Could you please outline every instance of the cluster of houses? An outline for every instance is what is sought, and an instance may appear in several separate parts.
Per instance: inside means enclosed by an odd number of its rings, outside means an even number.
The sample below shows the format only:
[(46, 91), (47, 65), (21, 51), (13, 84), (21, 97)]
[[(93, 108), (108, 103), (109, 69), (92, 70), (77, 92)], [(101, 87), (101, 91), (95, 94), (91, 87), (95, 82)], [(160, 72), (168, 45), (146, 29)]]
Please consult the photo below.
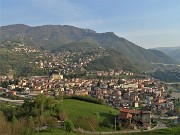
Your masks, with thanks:
[[(40, 51), (30, 46), (29, 46), (22, 42), (17, 43), (15, 42), (8, 41), (4, 44), (12, 44), (12, 51), (19, 52), (23, 52), (27, 53), (31, 52), (33, 53), (40, 52), (38, 53), (37, 54), (37, 59), (33, 60), (34, 61), (29, 61), (29, 63), (33, 63), (33, 65), (35, 61), (36, 66), (42, 69), (52, 69), (57, 68), (55, 69), (60, 69), (60, 72), (67, 75), (72, 74), (73, 74), (78, 70), (83, 70), (88, 64), (97, 59), (103, 56), (109, 55), (105, 53), (103, 48), (96, 48), (94, 49), (92, 48), (87, 51), (90, 53), (88, 53), (84, 51), (76, 51), (72, 52), (70, 51), (62, 50), (58, 53), (52, 53), (48, 51)], [(91, 53), (93, 52), (97, 52), (98, 49), (98, 53)], [(1, 46), (4, 46), (2, 43)]]
[(44, 61), (42, 60), (36, 61), (36, 63), (39, 67), (40, 68), (56, 68), (61, 69), (60, 73), (67, 74), (65, 75), (76, 73), (74, 72), (78, 69), (80, 70), (87, 66), (89, 63), (95, 60), (100, 57), (104, 56), (103, 51), (104, 50), (99, 50), (99, 53), (95, 54), (83, 54), (83, 52), (78, 51), (74, 52), (66, 51), (62, 51), (59, 53), (53, 54), (55, 53), (50, 53), (46, 54), (46, 57), (48, 57), (48, 60)]
[(31, 52), (35, 53), (33, 52), (39, 52), (39, 50), (33, 48), (24, 44), (25, 43), (12, 43), (16, 46), (12, 49), (12, 51), (19, 52), (27, 52), (27, 53)]
[(30, 47), (14, 47), (16, 48), (12, 49), (12, 51), (19, 52), (34, 52), (32, 53), (36, 52), (40, 52), (38, 50), (34, 49), (33, 49)]
[[(145, 107), (150, 110), (158, 114), (165, 114), (170, 110), (174, 110), (174, 105), (171, 97), (168, 97), (165, 89), (161, 82), (151, 78), (143, 79), (120, 79), (122, 80), (116, 79), (84, 79), (80, 78), (68, 79), (62, 77), (64, 76), (58, 73), (54, 73), (49, 76), (33, 76), (29, 78), (20, 78), (18, 84), (12, 84), (7, 86), (7, 88), (0, 88), (0, 93), (8, 93), (23, 97), (24, 96), (26, 97), (43, 93), (46, 95), (52, 96), (67, 95), (67, 96), (72, 95), (79, 95), (83, 96), (85, 95), (89, 95), (95, 98), (100, 98), (106, 100), (107, 104), (117, 109), (122, 108), (136, 108), (136, 109)], [(0, 76), (0, 81), (8, 81), (12, 79), (12, 76)]]
[(134, 74), (134, 73), (121, 70), (116, 71), (112, 70), (108, 70), (110, 71), (92, 71), (86, 72), (87, 77), (88, 76), (90, 75), (101, 76), (117, 76), (122, 75), (133, 76)]

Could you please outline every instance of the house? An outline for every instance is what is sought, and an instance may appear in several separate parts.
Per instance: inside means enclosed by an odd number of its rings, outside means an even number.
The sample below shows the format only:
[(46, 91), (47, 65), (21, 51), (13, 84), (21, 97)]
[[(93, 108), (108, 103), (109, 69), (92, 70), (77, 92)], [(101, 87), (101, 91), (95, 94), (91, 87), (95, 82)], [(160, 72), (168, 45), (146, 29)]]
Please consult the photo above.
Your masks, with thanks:
[(51, 76), (52, 79), (54, 80), (59, 79), (63, 79), (63, 75), (62, 75), (58, 73), (53, 73)]
[(16, 91), (9, 91), (7, 94), (10, 96), (15, 96), (16, 95)]
[(133, 106), (135, 107), (139, 107), (139, 103), (137, 102), (133, 102)]
[(16, 86), (13, 84), (12, 85), (8, 85), (7, 88), (8, 90), (12, 90), (15, 89)]
[(102, 76), (104, 72), (102, 71), (97, 71), (97, 76)]
[(33, 94), (42, 94), (43, 92), (43, 90), (39, 89), (35, 89), (30, 92)]
[(122, 86), (120, 87), (125, 89), (128, 88), (138, 88), (138, 84), (134, 83), (135, 84), (131, 83), (133, 84), (123, 84), (119, 85)]
[(139, 124), (140, 122), (141, 126), (143, 126), (145, 128), (150, 128), (151, 120), (151, 111), (147, 111), (133, 110), (124, 108), (120, 108), (120, 114), (118, 116), (118, 121), (120, 124), (124, 122), (127, 122), (128, 120), (129, 124), (134, 123)]

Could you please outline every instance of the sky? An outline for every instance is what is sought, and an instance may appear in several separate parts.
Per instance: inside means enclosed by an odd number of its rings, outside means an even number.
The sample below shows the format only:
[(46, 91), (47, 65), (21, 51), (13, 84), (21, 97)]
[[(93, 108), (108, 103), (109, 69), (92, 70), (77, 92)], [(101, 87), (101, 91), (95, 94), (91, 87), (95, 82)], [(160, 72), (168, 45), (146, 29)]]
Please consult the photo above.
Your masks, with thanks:
[(82, 28), (87, 28), (95, 30), (98, 33), (109, 32), (113, 32), (120, 37), (123, 37), (136, 44), (144, 48), (165, 47), (180, 46), (180, 0), (0, 0), (0, 26), (4, 26), (12, 24), (26, 24), (32, 26), (37, 26), (49, 24), (60, 25), (70, 25)]

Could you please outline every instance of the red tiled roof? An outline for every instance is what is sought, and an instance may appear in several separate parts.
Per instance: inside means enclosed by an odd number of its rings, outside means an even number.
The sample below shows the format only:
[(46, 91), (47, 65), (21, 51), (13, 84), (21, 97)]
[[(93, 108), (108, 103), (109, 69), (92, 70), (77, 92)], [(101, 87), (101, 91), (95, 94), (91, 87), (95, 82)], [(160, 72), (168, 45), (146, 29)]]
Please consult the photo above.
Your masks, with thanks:
[(128, 113), (121, 113), (118, 118), (123, 119), (132, 118), (132, 114)]
[(132, 114), (140, 114), (142, 112), (137, 110), (133, 110), (122, 108), (120, 108), (120, 112), (124, 112)]

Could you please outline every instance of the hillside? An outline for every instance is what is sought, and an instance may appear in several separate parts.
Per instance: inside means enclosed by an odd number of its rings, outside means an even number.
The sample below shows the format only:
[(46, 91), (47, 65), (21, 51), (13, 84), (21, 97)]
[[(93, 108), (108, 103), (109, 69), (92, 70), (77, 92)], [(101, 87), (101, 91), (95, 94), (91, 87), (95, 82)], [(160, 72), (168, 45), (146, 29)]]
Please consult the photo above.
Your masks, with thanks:
[[(110, 53), (108, 58), (111, 63), (107, 64), (105, 59), (108, 57), (98, 59), (94, 63), (93, 62), (91, 68), (96, 64), (96, 68), (99, 66), (105, 68), (111, 68), (110, 65), (117, 65), (117, 67), (121, 68), (127, 65), (130, 68), (134, 67), (133, 71), (137, 69), (144, 70), (150, 69), (151, 65), (151, 62), (158, 63), (175, 63), (175, 61), (170, 58), (166, 55), (157, 51), (156, 52), (142, 48), (127, 40), (123, 38), (119, 37), (112, 32), (100, 33), (96, 33), (95, 31), (87, 29), (83, 29), (71, 26), (63, 25), (65, 26), (59, 25), (48, 25), (32, 27), (26, 25), (20, 24), (15, 25), (1, 26), (0, 40), (1, 44), (9, 40), (20, 40), (26, 42), (30, 42), (33, 47), (42, 49), (43, 50), (58, 50), (65, 49), (70, 50), (68, 49), (76, 48), (75, 46), (80, 47), (77, 45), (81, 42), (91, 44), (105, 48), (107, 51), (111, 51), (116, 50), (116, 55), (110, 55), (115, 53)], [(80, 46), (82, 50), (88, 50), (87, 44), (84, 44), (85, 47)], [(101, 64), (100, 61), (104, 61)]]
[(153, 48), (153, 49), (161, 51), (166, 54), (180, 63), (180, 46), (176, 47), (165, 47)]
[[(68, 119), (72, 120), (76, 127), (82, 127), (87, 130), (91, 130), (92, 132), (92, 129), (90, 125), (87, 123), (89, 122), (95, 125), (94, 127), (97, 132), (97, 130), (99, 131), (103, 129), (101, 128), (105, 129), (105, 127), (103, 127), (99, 126), (105, 122), (107, 122), (106, 124), (110, 123), (113, 124), (114, 119), (117, 114), (118, 116), (118, 110), (116, 110), (110, 107), (103, 105), (102, 105), (91, 103), (86, 102), (72, 99), (67, 99), (61, 102), (62, 106), (62, 107), (67, 114)], [(94, 119), (94, 122), (91, 122), (91, 119)]]
[(0, 53), (0, 74), (2, 75), (10, 72), (14, 74), (14, 76), (18, 77), (19, 76), (24, 76), (39, 75), (43, 75), (48, 73), (48, 71), (37, 68), (38, 67), (34, 64), (35, 62), (38, 58), (35, 57), (39, 55), (39, 53), (26, 53), (18, 52), (8, 51), (4, 49), (1, 48)]
[(91, 62), (91, 64), (86, 68), (89, 70), (95, 69), (96, 70), (101, 70), (116, 69), (120, 69), (122, 68), (123, 70), (136, 72), (138, 69), (138, 67), (129, 59), (119, 52), (115, 50), (111, 49), (110, 49), (106, 50), (106, 51), (108, 55), (95, 60), (96, 61)]
[(113, 49), (105, 49), (101, 47), (98, 43), (90, 41), (85, 41), (87, 42), (74, 42), (62, 45), (62, 46), (57, 49), (53, 50), (53, 52), (57, 53), (65, 50), (68, 51), (72, 52), (70, 53), (77, 52), (81, 52), (81, 54), (77, 57), (76, 57), (72, 60), (76, 61), (81, 57), (86, 57), (87, 55), (91, 55), (93, 56), (97, 54), (101, 56), (91, 62), (86, 68), (88, 70), (105, 70), (122, 68), (122, 69), (130, 71), (132, 70), (135, 71), (137, 70), (137, 67), (126, 57), (120, 53), (120, 52)]

